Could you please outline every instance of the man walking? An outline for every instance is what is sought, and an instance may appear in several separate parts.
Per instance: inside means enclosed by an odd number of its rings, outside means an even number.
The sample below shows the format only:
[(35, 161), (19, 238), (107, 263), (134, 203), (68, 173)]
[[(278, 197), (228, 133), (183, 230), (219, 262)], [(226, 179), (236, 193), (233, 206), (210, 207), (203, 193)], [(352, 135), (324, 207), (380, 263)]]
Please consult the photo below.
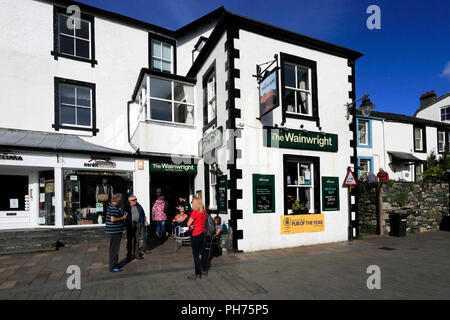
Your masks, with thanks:
[(109, 259), (109, 266), (110, 272), (119, 272), (123, 270), (118, 263), (119, 258), (120, 242), (122, 237), (124, 220), (128, 217), (126, 214), (122, 216), (120, 212), (119, 206), (122, 200), (122, 194), (114, 194), (111, 203), (107, 209), (106, 220), (106, 233), (110, 234)]
[(126, 225), (127, 231), (127, 261), (130, 261), (135, 258), (138, 259), (143, 259), (144, 251), (145, 227), (145, 214), (144, 210), (141, 205), (137, 201), (137, 197), (133, 195), (128, 198), (129, 203), (126, 205), (125, 211), (127, 215)]

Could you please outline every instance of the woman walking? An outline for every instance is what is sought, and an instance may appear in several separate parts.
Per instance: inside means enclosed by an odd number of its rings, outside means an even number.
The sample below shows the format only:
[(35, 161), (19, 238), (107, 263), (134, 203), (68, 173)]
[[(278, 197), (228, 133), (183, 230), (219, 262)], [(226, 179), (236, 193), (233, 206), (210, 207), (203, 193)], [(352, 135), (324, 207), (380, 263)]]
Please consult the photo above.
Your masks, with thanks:
[(204, 206), (200, 198), (194, 196), (192, 203), (192, 207), (194, 211), (192, 212), (187, 225), (191, 230), (192, 228), (191, 243), (195, 267), (195, 274), (187, 277), (189, 278), (187, 279), (194, 280), (200, 279), (202, 275), (207, 277), (208, 273), (208, 258), (206, 254), (205, 241), (205, 235), (206, 213)]
[(152, 220), (156, 222), (156, 230), (158, 237), (158, 238), (165, 239), (166, 232), (165, 229), (165, 224), (167, 217), (166, 211), (167, 205), (164, 195), (159, 195), (152, 208)]

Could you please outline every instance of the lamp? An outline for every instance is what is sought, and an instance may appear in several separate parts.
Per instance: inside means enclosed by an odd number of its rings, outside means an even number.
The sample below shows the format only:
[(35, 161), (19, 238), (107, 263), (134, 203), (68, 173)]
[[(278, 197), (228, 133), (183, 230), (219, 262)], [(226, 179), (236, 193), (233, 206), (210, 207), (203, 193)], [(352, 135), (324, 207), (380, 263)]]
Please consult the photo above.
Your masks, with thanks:
[(215, 162), (214, 161), (211, 165), (210, 173), (211, 172), (213, 174), (218, 175), (222, 175), (223, 173), (218, 166), (219, 165)]
[(369, 116), (371, 112), (376, 106), (371, 103), (370, 99), (367, 98), (363, 100), (359, 108), (359, 109), (362, 113), (365, 116)]

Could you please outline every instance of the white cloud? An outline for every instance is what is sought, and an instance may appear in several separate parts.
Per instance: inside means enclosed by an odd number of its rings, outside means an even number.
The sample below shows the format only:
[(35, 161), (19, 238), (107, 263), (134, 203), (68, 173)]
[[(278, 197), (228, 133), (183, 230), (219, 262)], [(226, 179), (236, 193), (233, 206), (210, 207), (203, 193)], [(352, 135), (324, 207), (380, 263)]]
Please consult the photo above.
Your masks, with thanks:
[(448, 62), (445, 67), (441, 74), (441, 77), (447, 77), (450, 81), (450, 62)]

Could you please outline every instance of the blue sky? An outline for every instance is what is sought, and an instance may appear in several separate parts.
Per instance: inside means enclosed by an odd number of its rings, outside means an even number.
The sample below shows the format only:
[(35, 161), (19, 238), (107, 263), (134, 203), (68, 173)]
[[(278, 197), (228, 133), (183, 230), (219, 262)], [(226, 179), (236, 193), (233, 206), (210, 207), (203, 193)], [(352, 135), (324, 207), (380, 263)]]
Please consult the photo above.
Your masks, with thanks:
[[(80, 2), (148, 22), (168, 29), (175, 30), (223, 5), (229, 11), (312, 37), (362, 52), (364, 56), (356, 62), (356, 93), (358, 98), (367, 92), (372, 102), (377, 106), (376, 111), (391, 112), (412, 115), (419, 106), (419, 97), (423, 93), (434, 89), (438, 97), (450, 91), (450, 3), (445, 0), (392, 0), (388, 1), (370, 0), (295, 0), (291, 1), (273, 0), (232, 0), (228, 1), (208, 0), (176, 0), (164, 1), (142, 0), (79, 0)], [(366, 26), (366, 21), (370, 15), (365, 12), (370, 5), (378, 5), (381, 12), (381, 30), (369, 30)]]

